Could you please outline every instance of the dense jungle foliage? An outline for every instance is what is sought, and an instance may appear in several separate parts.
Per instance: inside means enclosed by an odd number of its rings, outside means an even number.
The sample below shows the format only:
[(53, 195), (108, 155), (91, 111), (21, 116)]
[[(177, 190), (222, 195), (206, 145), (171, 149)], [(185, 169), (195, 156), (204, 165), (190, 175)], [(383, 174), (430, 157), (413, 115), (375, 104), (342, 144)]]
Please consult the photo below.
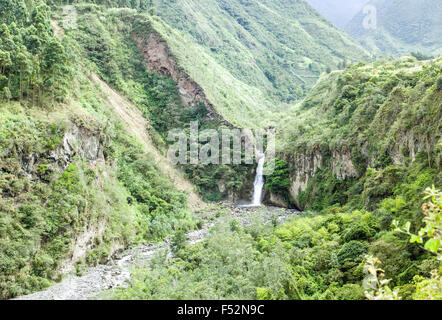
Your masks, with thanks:
[[(136, 105), (141, 110), (152, 126), (150, 133), (157, 147), (165, 153), (167, 147), (174, 142), (165, 140), (172, 129), (184, 129), (188, 131), (191, 121), (197, 121), (200, 130), (209, 129), (216, 129), (221, 137), (220, 120), (207, 118), (208, 111), (203, 103), (193, 106), (186, 105), (180, 98), (176, 82), (169, 75), (160, 75), (146, 71), (142, 54), (132, 39), (133, 35), (146, 36), (155, 31), (152, 26), (150, 16), (127, 9), (117, 9), (109, 10), (106, 16), (102, 16), (103, 8), (92, 4), (76, 6), (78, 15), (77, 22), (79, 28), (69, 32), (69, 35), (76, 39), (95, 66), (99, 74), (109, 83), (114, 86)], [(229, 194), (240, 192), (251, 169), (250, 165), (195, 165), (189, 164), (181, 166), (186, 175), (206, 201), (219, 201)], [(222, 192), (217, 185), (220, 180), (225, 183), (226, 187)], [(58, 12), (62, 20), (63, 12)]]
[[(307, 156), (320, 149), (323, 164), (309, 182), (307, 189), (300, 195), (298, 205), (302, 207), (308, 206), (315, 209), (323, 209), (330, 205), (351, 203), (358, 208), (375, 209), (378, 202), (384, 198), (393, 195), (403, 199), (406, 204), (418, 205), (419, 194), (430, 184), (440, 185), (442, 177), (440, 171), (442, 157), (440, 144), (441, 134), (441, 101), (442, 93), (438, 87), (442, 71), (442, 62), (440, 58), (422, 63), (409, 55), (399, 59), (382, 61), (371, 64), (358, 64), (350, 66), (343, 71), (337, 71), (323, 76), (306, 99), (292, 111), (292, 115), (281, 123), (278, 147), (281, 154), (301, 153)], [(350, 160), (352, 169), (342, 169), (349, 173), (345, 180), (336, 175), (342, 166), (347, 165)], [(337, 155), (345, 155), (345, 159), (338, 160)]]
[[(254, 212), (251, 224), (245, 226), (230, 217), (230, 212), (220, 212), (222, 219), (203, 242), (193, 245), (183, 243), (176, 247), (174, 258), (168, 258), (167, 252), (159, 252), (148, 269), (139, 269), (134, 272), (130, 287), (126, 289), (117, 289), (104, 293), (104, 297), (118, 299), (256, 299), (337, 300), (390, 299), (398, 297), (404, 300), (419, 299), (440, 299), (442, 288), (440, 254), (442, 247), (440, 241), (442, 200), (438, 191), (432, 190), (428, 193), (432, 197), (425, 208), (428, 222), (424, 232), (420, 233), (426, 242), (424, 247), (416, 244), (416, 239), (410, 243), (410, 237), (391, 226), (379, 212), (332, 207), (320, 213), (304, 213), (279, 226), (277, 218), (265, 223), (259, 212)], [(378, 273), (373, 272), (371, 260), (373, 255), (381, 260), (383, 270), (379, 270), (379, 263), (374, 264)], [(381, 284), (381, 274), (391, 282)], [(425, 217), (420, 211), (420, 218)]]
[[(316, 172), (298, 198), (298, 206), (311, 208), (283, 225), (259, 222), (243, 227), (226, 213), (226, 221), (219, 223), (206, 241), (195, 245), (182, 244), (172, 260), (164, 253), (154, 260), (149, 271), (143, 269), (136, 271), (130, 288), (107, 293), (115, 299), (344, 299), (439, 299), (442, 286), (440, 256), (440, 194), (436, 191), (428, 191), (434, 198), (421, 208), (425, 189), (433, 184), (441, 186), (441, 93), (439, 84), (442, 72), (440, 58), (432, 61), (420, 62), (409, 55), (400, 59), (383, 61), (372, 64), (357, 64), (324, 76), (300, 106), (294, 108), (292, 116), (281, 123), (278, 147), (280, 156), (301, 152), (305, 154), (319, 149), (324, 157), (323, 167)], [(289, 156), (288, 161), (277, 159), (274, 173), (266, 179), (266, 189), (289, 197), (290, 178), (295, 170)], [(332, 168), (333, 150), (348, 150), (355, 172), (354, 177), (338, 178)], [(393, 221), (401, 225), (407, 223), (406, 232), (397, 228)]]

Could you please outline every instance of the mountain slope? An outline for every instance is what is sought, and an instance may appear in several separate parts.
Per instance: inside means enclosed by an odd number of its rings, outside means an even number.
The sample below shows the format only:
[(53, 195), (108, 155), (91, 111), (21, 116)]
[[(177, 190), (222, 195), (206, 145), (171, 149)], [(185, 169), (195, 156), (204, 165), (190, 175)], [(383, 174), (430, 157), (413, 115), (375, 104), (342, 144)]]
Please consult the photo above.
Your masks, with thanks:
[[(185, 34), (190, 47), (192, 42), (196, 42), (200, 51), (218, 64), (239, 82), (254, 89), (271, 98), (271, 102), (277, 105), (272, 109), (278, 109), (278, 104), (298, 100), (311, 88), (319, 76), (328, 67), (335, 68), (346, 58), (349, 62), (369, 59), (369, 54), (345, 34), (334, 27), (322, 17), (304, 1), (289, 2), (283, 1), (248, 1), (230, 0), (210, 1), (178, 0), (173, 2), (153, 1), (156, 12), (163, 21), (178, 32)], [(192, 64), (199, 68), (199, 73), (204, 74), (206, 68), (199, 63), (199, 57), (191, 55), (183, 58), (183, 65)], [(198, 81), (198, 74), (192, 74), (197, 82), (204, 86), (206, 81)], [(211, 87), (204, 87), (206, 91), (211, 92)], [(217, 79), (211, 81), (216, 83)]]
[(416, 195), (430, 184), (441, 185), (442, 150), (439, 145), (442, 131), (442, 106), (441, 102), (442, 58), (421, 62), (410, 56), (405, 56), (396, 60), (379, 61), (372, 64), (358, 64), (322, 77), (305, 100), (279, 126), (278, 148), (281, 155), (288, 163), (291, 168), (290, 178), (291, 182), (287, 190), (300, 208), (312, 207), (318, 209), (335, 204), (344, 204), (350, 201), (357, 206), (375, 209), (377, 203), (385, 197), (403, 192), (397, 185), (411, 183), (417, 191), (408, 195)]
[(379, 55), (392, 54), (396, 55), (405, 53), (416, 52), (421, 52), (428, 55), (437, 56), (442, 54), (442, 2), (437, 0), (373, 0), (368, 3), (376, 8), (377, 16), (377, 27), (373, 30), (368, 30), (364, 28), (363, 23), (365, 16), (362, 11), (358, 13), (346, 27), (345, 30), (352, 36), (357, 39), (369, 50)]
[[(51, 9), (41, 1), (36, 0), (28, 9), (22, 1), (17, 14), (8, 14), (9, 22), (1, 25), (0, 52), (8, 61), (2, 60), (0, 82), (0, 298), (8, 298), (42, 289), (67, 274), (80, 271), (84, 266), (105, 262), (117, 251), (138, 242), (163, 240), (177, 229), (186, 231), (194, 228), (196, 223), (189, 206), (195, 209), (204, 206), (192, 185), (183, 178), (183, 173), (166, 162), (166, 158), (155, 148), (148, 133), (154, 132), (140, 111), (96, 76), (97, 68), (83, 49), (67, 30), (61, 29), (51, 18)], [(145, 86), (158, 94), (167, 96), (167, 89), (150, 84)]]
[(152, 139), (148, 134), (148, 123), (139, 110), (123, 97), (116, 92), (111, 88), (96, 75), (91, 76), (93, 83), (99, 86), (101, 91), (106, 97), (108, 104), (113, 107), (114, 111), (125, 126), (129, 134), (137, 138), (138, 142), (142, 144), (146, 152), (150, 153), (154, 160), (154, 166), (158, 168), (162, 173), (163, 175), (168, 176), (172, 183), (180, 190), (186, 191), (188, 194), (188, 204), (191, 209), (200, 209), (205, 205), (197, 194), (196, 194), (194, 186), (192, 185), (184, 178), (183, 173), (178, 170), (157, 150), (153, 144)]

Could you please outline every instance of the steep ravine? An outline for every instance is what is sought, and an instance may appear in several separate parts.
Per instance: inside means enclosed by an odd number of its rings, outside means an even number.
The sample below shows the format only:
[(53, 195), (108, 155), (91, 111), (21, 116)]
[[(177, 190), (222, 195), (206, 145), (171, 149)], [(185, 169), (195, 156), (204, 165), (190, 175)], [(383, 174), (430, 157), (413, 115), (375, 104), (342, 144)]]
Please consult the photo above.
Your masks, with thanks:
[[(290, 170), (290, 185), (287, 191), (300, 209), (307, 209), (311, 204), (313, 199), (311, 193), (315, 189), (317, 203), (326, 189), (329, 193), (329, 205), (336, 203), (344, 204), (350, 197), (350, 188), (358, 184), (358, 188), (353, 190), (352, 197), (360, 195), (371, 172), (382, 174), (383, 170), (399, 170), (410, 172), (417, 166), (440, 171), (440, 150), (437, 146), (440, 139), (442, 110), (440, 102), (441, 91), (437, 84), (440, 80), (441, 68), (441, 58), (424, 61), (419, 61), (409, 55), (398, 59), (381, 61), (371, 64), (358, 64), (349, 66), (343, 71), (335, 71), (322, 77), (303, 102), (297, 107), (295, 112), (280, 123), (278, 142), (279, 146), (277, 157), (286, 161)], [(369, 183), (376, 184), (381, 183), (381, 179)], [(392, 191), (385, 190), (384, 196)]]
[(195, 209), (201, 208), (205, 205), (195, 191), (193, 186), (186, 180), (181, 172), (177, 169), (155, 148), (149, 135), (148, 134), (148, 124), (140, 111), (128, 101), (111, 88), (94, 73), (91, 77), (92, 81), (99, 85), (100, 88), (106, 96), (106, 100), (124, 124), (129, 134), (137, 138), (147, 152), (151, 153), (155, 159), (155, 163), (164, 174), (168, 175), (177, 187), (178, 189), (188, 191), (188, 201), (190, 208)]

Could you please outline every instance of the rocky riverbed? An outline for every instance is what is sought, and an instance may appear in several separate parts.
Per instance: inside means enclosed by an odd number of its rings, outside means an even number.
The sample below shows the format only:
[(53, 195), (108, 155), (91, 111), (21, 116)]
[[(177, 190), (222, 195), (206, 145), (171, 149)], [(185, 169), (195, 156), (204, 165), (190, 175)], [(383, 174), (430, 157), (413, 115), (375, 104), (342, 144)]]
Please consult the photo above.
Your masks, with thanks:
[[(152, 243), (142, 244), (124, 251), (115, 255), (107, 264), (99, 265), (88, 269), (81, 275), (70, 275), (60, 282), (42, 291), (16, 298), (18, 300), (83, 300), (99, 298), (99, 293), (106, 290), (118, 287), (123, 287), (128, 285), (131, 275), (131, 269), (134, 267), (148, 267), (151, 260), (155, 253), (163, 249), (168, 250), (170, 245), (170, 239), (164, 242), (157, 244)], [(237, 207), (231, 204), (224, 204), (224, 207), (230, 211), (228, 218), (238, 219), (243, 224), (249, 224), (255, 212), (259, 212), (262, 216), (265, 222), (269, 222), (275, 218), (281, 223), (290, 217), (300, 212), (294, 210), (282, 209), (268, 206), (267, 210), (261, 210), (253, 207), (243, 208)], [(188, 243), (194, 244), (203, 240), (217, 221), (209, 222), (199, 230), (188, 233), (186, 236)]]

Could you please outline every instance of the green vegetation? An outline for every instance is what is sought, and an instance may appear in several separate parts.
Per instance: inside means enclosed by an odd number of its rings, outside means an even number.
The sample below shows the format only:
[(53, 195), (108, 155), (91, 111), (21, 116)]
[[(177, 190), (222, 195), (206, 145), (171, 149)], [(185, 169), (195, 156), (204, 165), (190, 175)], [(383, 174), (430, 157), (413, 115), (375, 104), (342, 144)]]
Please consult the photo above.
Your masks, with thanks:
[[(178, 128), (183, 129), (188, 129), (191, 121), (198, 121), (199, 129), (216, 129), (220, 133), (219, 120), (207, 118), (208, 109), (202, 102), (196, 107), (190, 107), (181, 102), (176, 82), (169, 76), (146, 71), (146, 66), (142, 63), (143, 57), (132, 38), (135, 34), (144, 37), (156, 31), (152, 28), (152, 21), (149, 16), (129, 9), (114, 9), (108, 10), (106, 15), (103, 15), (103, 8), (93, 4), (76, 5), (78, 16), (79, 29), (69, 31), (69, 35), (77, 40), (83, 51), (98, 70), (101, 77), (114, 86), (135, 104), (141, 111), (152, 127), (150, 132), (157, 147), (165, 153), (166, 146), (173, 142), (167, 142), (166, 138), (170, 130)], [(230, 194), (239, 192), (246, 181), (251, 166), (243, 165), (228, 166), (208, 165), (184, 165), (182, 169), (190, 181), (196, 186), (197, 190), (206, 201), (218, 201)], [(218, 181), (223, 181), (226, 187), (222, 192), (218, 186)]]
[(272, 192), (279, 193), (283, 194), (290, 185), (289, 171), (289, 167), (287, 162), (279, 159), (275, 159), (275, 167), (273, 173), (270, 175), (266, 176), (266, 182), (265, 186), (266, 190), (271, 190)]
[[(442, 222), (441, 217), (442, 201), (441, 192), (433, 187), (425, 190), (426, 196), (424, 199), (430, 199), (430, 201), (423, 204), (422, 208), (425, 216), (423, 220), (425, 226), (420, 229), (417, 235), (410, 233), (411, 222), (407, 222), (405, 229), (397, 228), (395, 230), (410, 236), (410, 243), (417, 243), (422, 244), (425, 239), (424, 249), (437, 256), (438, 261), (442, 260), (441, 252), (442, 250), (441, 238), (442, 234)], [(441, 300), (442, 284), (442, 266), (440, 262), (438, 267), (431, 271), (431, 278), (426, 280), (423, 276), (416, 275), (413, 279), (413, 286), (416, 290), (412, 294), (412, 298), (418, 300)], [(392, 280), (378, 279), (377, 273), (381, 272), (380, 278), (384, 278), (384, 270), (377, 268), (376, 264), (381, 264), (381, 261), (373, 257), (368, 257), (368, 267), (372, 278), (368, 281), (370, 289), (375, 289), (371, 292), (366, 292), (366, 296), (371, 300), (397, 300), (401, 298), (398, 295), (398, 290), (391, 290), (388, 283)], [(394, 220), (393, 225), (398, 226), (398, 222)], [(409, 290), (406, 294), (410, 295)]]
[[(94, 5), (76, 4), (77, 9), (83, 8), (89, 12), (99, 11), (101, 15), (105, 10), (102, 6), (93, 8), (95, 4), (111, 7), (129, 7), (140, 12), (148, 12), (152, 15), (150, 19), (154, 28), (168, 44), (172, 53), (186, 73), (203, 88), (205, 94), (222, 118), (239, 127), (251, 128), (266, 126), (272, 113), (285, 110), (287, 105), (303, 98), (327, 67), (335, 69), (345, 61), (354, 62), (370, 60), (370, 54), (344, 33), (334, 27), (319, 15), (303, 0), (291, 3), (280, 1), (252, 1), (224, 0), (220, 2), (187, 0), (169, 1), (137, 1), (133, 2), (114, 0), (116, 1), (93, 1)], [(93, 29), (96, 36), (101, 35), (102, 28)], [(90, 22), (82, 20), (80, 27)], [(121, 26), (112, 30), (122, 30), (126, 26)], [(140, 29), (142, 35), (146, 35), (146, 30)], [(57, 3), (65, 3), (61, 1), (53, 1)], [(122, 11), (128, 13), (128, 9)]]
[[(442, 59), (436, 59), (430, 63), (422, 63), (411, 57), (406, 56), (396, 60), (381, 61), (371, 64), (359, 64), (323, 76), (306, 99), (292, 111), (292, 115), (280, 123), (278, 147), (282, 158), (293, 153), (309, 155), (319, 150), (322, 157), (322, 165), (309, 181), (307, 189), (302, 192), (297, 200), (301, 208), (309, 207), (320, 210), (335, 204), (343, 205), (349, 202), (357, 208), (375, 209), (377, 204), (384, 198), (394, 195), (398, 198), (402, 197), (407, 204), (419, 202), (416, 197), (430, 184), (440, 185), (441, 148), (437, 142), (441, 140), (441, 92), (437, 88), (437, 80), (442, 70)], [(344, 170), (347, 174), (345, 178), (336, 174), (343, 165), (349, 166), (350, 161), (353, 168)]]
[(304, 1), (289, 2), (285, 1), (251, 1), (225, 0), (218, 2), (197, 0), (159, 1), (153, 0), (157, 15), (163, 20), (155, 19), (155, 28), (160, 31), (186, 71), (203, 87), (207, 96), (221, 115), (232, 123), (241, 127), (260, 125), (265, 127), (270, 111), (277, 112), (286, 109), (285, 103), (292, 103), (304, 97), (327, 66), (335, 69), (346, 59), (352, 62), (365, 61), (369, 60), (369, 54), (345, 34), (334, 27), (318, 14)]
[[(90, 76), (95, 60), (84, 52), (81, 39), (68, 32), (55, 36), (50, 21), (50, 9), (39, 1), (23, 7), (24, 15), (30, 19), (20, 20), (21, 26), (10, 16), (2, 19), (3, 36), (0, 45), (11, 59), (2, 64), (0, 85), (3, 91), (11, 94), (1, 96), (0, 107), (0, 298), (8, 298), (42, 289), (60, 278), (59, 268), (78, 268), (78, 264), (93, 264), (106, 261), (117, 248), (141, 241), (160, 241), (178, 229), (188, 231), (196, 225), (187, 207), (186, 194), (178, 190), (156, 165), (153, 156), (143, 150), (135, 139), (129, 136), (121, 121), (109, 107), (105, 95)], [(145, 84), (147, 93), (156, 90), (166, 92), (168, 86), (161, 86), (161, 79), (152, 76)], [(78, 248), (76, 241), (83, 238), (92, 245), (77, 257), (72, 257)], [(24, 54), (31, 63), (26, 75), (17, 48), (22, 48)], [(116, 72), (114, 82), (121, 80)], [(65, 82), (69, 78), (69, 87)]]
[(50, 8), (42, 1), (31, 1), (33, 10), (28, 10), (24, 1), (1, 0), (0, 5), (2, 12), (0, 19), (0, 71), (0, 94), (4, 100), (16, 99), (21, 100), (28, 97), (31, 104), (39, 106), (53, 104), (57, 101), (61, 101), (66, 95), (65, 87), (70, 74), (68, 66), (69, 58), (62, 43), (52, 34), (52, 28), (50, 22)]
[[(179, 0), (174, 2), (154, 1), (157, 15), (172, 27), (188, 34), (212, 57), (235, 77), (245, 84), (253, 86), (281, 101), (291, 102), (301, 97), (314, 83), (320, 72), (324, 71), (327, 64), (336, 67), (345, 56), (351, 61), (369, 58), (367, 54), (346, 35), (333, 27), (320, 16), (304, 1), (291, 2), (281, 1), (248, 1), (226, 0), (215, 3), (208, 1)], [(333, 51), (329, 48), (333, 43)]]
[[(172, 262), (159, 258), (152, 263), (150, 270), (139, 270), (134, 273), (131, 287), (109, 293), (113, 298), (121, 299), (365, 299), (367, 290), (374, 287), (383, 297), (407, 299), (439, 299), (438, 292), (430, 289), (439, 284), (440, 261), (433, 254), (417, 244), (409, 244), (408, 238), (392, 229), (392, 220), (409, 221), (416, 231), (422, 227), (422, 193), (429, 184), (441, 185), (440, 164), (441, 159), (440, 138), (441, 96), (436, 84), (441, 72), (441, 58), (426, 65), (411, 57), (404, 57), (398, 60), (354, 65), (342, 71), (325, 75), (305, 100), (293, 110), (293, 116), (285, 121), (280, 128), (280, 156), (296, 153), (308, 154), (319, 150), (323, 158), (321, 167), (309, 181), (307, 189), (300, 193), (298, 203), (313, 210), (277, 227), (259, 221), (243, 228), (229, 221), (219, 224), (204, 243), (186, 246), (177, 251)], [(267, 178), (266, 189), (288, 194), (289, 177), (294, 174), (289, 168), (292, 163), (278, 159), (275, 174)], [(335, 150), (345, 154), (356, 170), (353, 176), (342, 178), (332, 171)], [(434, 221), (439, 221), (439, 216), (430, 216), (425, 210), (427, 228), (420, 235), (433, 234), (439, 240)], [(400, 139), (411, 135), (420, 146), (417, 150)], [(436, 248), (435, 241), (430, 239), (427, 248)], [(376, 294), (367, 294), (367, 298), (377, 298)], [(366, 255), (380, 258), (370, 258), (368, 265)], [(382, 261), (382, 272), (377, 261)]]
[[(0, 296), (6, 298), (40, 289), (50, 284), (49, 280), (59, 279), (57, 271), (67, 258), (72, 249), (73, 236), (82, 234), (86, 228), (90, 230), (98, 229), (95, 239), (96, 249), (89, 254), (88, 262), (92, 263), (105, 260), (114, 244), (127, 244), (135, 240), (136, 232), (136, 212), (127, 202), (128, 193), (117, 181), (110, 167), (101, 165), (94, 168), (89, 165), (81, 158), (75, 157), (66, 168), (60, 162), (56, 162), (48, 155), (61, 149), (61, 143), (56, 143), (68, 128), (78, 121), (85, 120), (84, 115), (74, 113), (76, 109), (70, 109), (70, 116), (66, 118), (66, 109), (44, 115), (39, 108), (24, 108), (17, 103), (1, 104), (1, 128), (0, 187), (1, 191), (0, 206)], [(100, 126), (100, 122), (95, 122), (90, 118), (86, 118), (90, 126)], [(107, 221), (107, 226), (105, 232), (99, 232), (99, 225)]]
[(355, 16), (345, 28), (350, 35), (359, 40), (364, 47), (371, 52), (379, 56), (398, 55), (417, 51), (428, 55), (437, 56), (442, 54), (442, 43), (441, 45), (442, 32), (440, 14), (442, 10), (442, 5), (440, 1), (436, 0), (370, 0), (367, 5), (375, 6), (376, 12), (376, 25), (375, 29), (365, 29), (363, 23), (367, 16), (362, 11)]
[[(266, 224), (256, 212), (250, 226), (241, 226), (229, 217), (224, 217), (201, 244), (179, 246), (173, 259), (165, 259), (166, 252), (160, 252), (152, 262), (149, 269), (139, 269), (135, 271), (129, 288), (112, 290), (104, 295), (116, 299), (297, 299), (361, 300), (365, 298), (365, 292), (369, 284), (373, 285), (372, 270), (379, 265), (375, 261), (366, 266), (366, 254), (380, 256), (385, 270), (381, 271), (390, 280), (389, 284), (393, 289), (382, 288), (384, 297), (395, 292), (403, 299), (440, 299), (440, 290), (434, 289), (435, 282), (440, 287), (440, 278), (431, 278), (433, 270), (438, 268), (440, 277), (440, 262), (430, 253), (415, 245), (409, 245), (407, 238), (395, 232), (379, 212), (352, 211), (333, 206), (321, 214), (302, 214), (281, 225)], [(440, 200), (435, 204), (440, 221)], [(385, 287), (386, 282), (378, 283)]]
[[(80, 272), (83, 266), (106, 262), (115, 250), (140, 242), (170, 240), (172, 257), (165, 251), (158, 252), (148, 269), (135, 270), (130, 287), (106, 292), (107, 297), (126, 299), (360, 299), (369, 298), (440, 299), (440, 256), (440, 199), (442, 148), (441, 138), (442, 58), (425, 61), (425, 53), (371, 63), (352, 63), (370, 58), (367, 53), (310, 8), (304, 1), (192, 0), (158, 1), (85, 1), (64, 7), (64, 1), (0, 0), (0, 227), (0, 298), (9, 298), (39, 290), (62, 278), (61, 269)], [(238, 221), (226, 207), (204, 212), (220, 220), (203, 241), (193, 245), (186, 244), (186, 232), (203, 226), (188, 209), (188, 196), (172, 178), (175, 168), (166, 173), (160, 163), (167, 147), (167, 132), (175, 127), (189, 130), (189, 121), (197, 121), (200, 128), (220, 130), (224, 119), (237, 127), (272, 127), (277, 121), (278, 153), (273, 174), (267, 177), (265, 189), (306, 210), (280, 226), (276, 215), (269, 221), (265, 207)], [(211, 117), (205, 104), (190, 106), (182, 101), (177, 84), (170, 75), (149, 72), (134, 39), (153, 35), (166, 42), (179, 67), (198, 83), (220, 117)], [(249, 182), (252, 165), (181, 165), (181, 169), (207, 202), (240, 196)], [(141, 110), (140, 128), (128, 128), (125, 118), (135, 116), (119, 109), (118, 94), (106, 88), (96, 74)], [(69, 28), (65, 9), (75, 9), (77, 28)], [(427, 190), (422, 220), (423, 191), (430, 185), (436, 186)], [(303, 187), (293, 192), (297, 177)], [(406, 224), (401, 233), (392, 228)], [(298, 105), (286, 107), (306, 96)]]

